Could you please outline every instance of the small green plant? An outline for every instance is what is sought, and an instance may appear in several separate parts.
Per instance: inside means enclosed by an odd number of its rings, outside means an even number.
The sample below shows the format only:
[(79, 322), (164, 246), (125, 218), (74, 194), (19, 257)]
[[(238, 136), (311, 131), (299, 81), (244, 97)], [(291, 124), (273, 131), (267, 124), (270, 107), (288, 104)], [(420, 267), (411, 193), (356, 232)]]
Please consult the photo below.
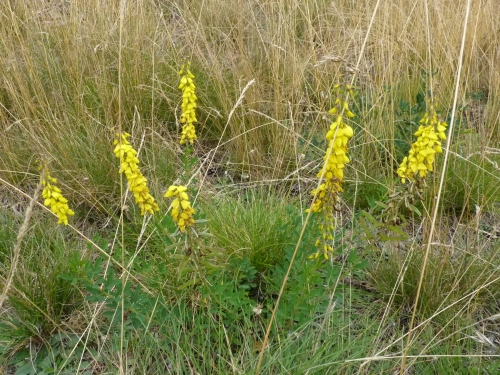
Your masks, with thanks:
[(103, 258), (99, 257), (94, 262), (88, 261), (81, 262), (74, 256), (72, 264), (79, 264), (79, 269), (67, 274), (61, 276), (62, 280), (67, 280), (86, 291), (86, 300), (91, 303), (104, 304), (105, 306), (103, 314), (108, 320), (111, 329), (116, 329), (122, 320), (121, 313), (123, 303), (126, 316), (125, 323), (125, 329), (130, 330), (146, 329), (148, 323), (149, 315), (153, 310), (155, 298), (144, 292), (140, 284), (135, 284), (129, 280), (124, 284), (113, 268), (111, 268), (104, 274)]
[[(302, 241), (296, 258), (290, 271), (288, 281), (282, 295), (280, 307), (277, 311), (276, 320), (276, 326), (279, 332), (293, 332), (314, 321), (321, 322), (321, 317), (328, 314), (333, 305), (340, 309), (346, 303), (342, 289), (339, 285), (347, 278), (364, 279), (368, 263), (355, 249), (351, 249), (341, 245), (343, 232), (339, 232), (334, 240), (337, 245), (335, 254), (342, 254), (330, 262), (326, 262), (321, 258), (310, 259), (309, 250), (316, 242), (322, 230), (315, 225), (313, 220), (304, 233)], [(266, 297), (266, 315), (271, 312), (275, 302), (275, 298), (279, 291), (295, 249), (293, 242), (286, 247), (283, 259), (268, 270), (263, 279), (261, 290)], [(296, 219), (295, 224), (289, 232), (293, 239), (299, 238), (300, 234), (299, 230), (301, 221)], [(322, 215), (317, 212), (312, 215)]]
[(248, 258), (241, 259), (234, 257), (229, 262), (227, 266), (219, 269), (206, 277), (206, 281), (200, 287), (200, 293), (207, 306), (208, 312), (216, 315), (225, 326), (229, 328), (235, 324), (241, 324), (253, 314), (252, 309), (256, 306), (257, 302), (250, 297), (250, 290), (256, 287), (256, 283), (257, 271)]
[(364, 212), (359, 221), (363, 228), (367, 239), (373, 243), (379, 241), (387, 242), (396, 241), (402, 241), (408, 239), (403, 226), (407, 223), (406, 219), (409, 213), (419, 216), (423, 216), (417, 206), (422, 205), (424, 188), (427, 188), (426, 179), (428, 173), (433, 171), (436, 163), (435, 156), (442, 152), (441, 142), (446, 139), (445, 131), (447, 127), (446, 123), (439, 119), (436, 105), (429, 101), (429, 109), (420, 121), (420, 126), (414, 135), (418, 138), (411, 146), (408, 156), (405, 156), (397, 171), (403, 186), (397, 186), (394, 191), (390, 193), (385, 202), (376, 201), (370, 212)]
[[(68, 375), (78, 373), (89, 374), (92, 368), (91, 363), (100, 359), (98, 352), (94, 349), (84, 346), (77, 334), (58, 332), (51, 336), (44, 346), (40, 348), (29, 346), (18, 351), (16, 353), (8, 364), (8, 367), (13, 370), (15, 374), (24, 375), (52, 374), (57, 373)], [(79, 360), (84, 357), (86, 360)]]
[[(55, 223), (41, 219), (40, 215), (35, 217), (36, 221), (27, 233), (24, 240), (22, 252), (23, 266), (18, 267), (11, 287), (8, 292), (8, 308), (3, 307), (2, 313), (2, 324), (0, 328), (0, 367), (7, 364), (21, 367), (19, 353), (31, 346), (32, 352), (26, 357), (30, 358), (39, 350), (45, 350), (45, 357), (50, 354), (47, 350), (51, 351), (50, 337), (56, 332), (71, 332), (74, 327), (69, 321), (71, 317), (76, 316), (83, 305), (84, 301), (82, 294), (70, 281), (62, 279), (60, 276), (70, 271), (70, 267), (67, 261), (73, 251), (79, 244), (68, 238), (64, 228), (54, 229)], [(3, 275), (5, 271), (4, 264), (0, 268), (0, 280), (4, 280)], [(46, 358), (37, 357), (36, 362)], [(26, 360), (23, 365), (27, 365)]]
[[(433, 245), (428, 255), (424, 257), (424, 249), (422, 245), (429, 234), (423, 229), (423, 238), (417, 240), (415, 234), (409, 242), (407, 232), (411, 230), (408, 219), (412, 219), (413, 223), (429, 211), (424, 200), (425, 194), (430, 194), (426, 180), (437, 164), (436, 157), (442, 150), (442, 143), (446, 138), (446, 123), (439, 119), (436, 105), (429, 102), (429, 108), (421, 120), (419, 128), (414, 135), (418, 138), (412, 145), (408, 156), (404, 158), (397, 172), (403, 184), (395, 189), (384, 202), (378, 201), (370, 212), (362, 212), (357, 221), (363, 229), (367, 243), (371, 243), (377, 256), (370, 270), (370, 278), (372, 283), (385, 297), (390, 299), (392, 308), (401, 311), (400, 321), (408, 323), (412, 308), (418, 300), (415, 310), (418, 321), (433, 317), (433, 321), (445, 324), (451, 320), (458, 311), (468, 314), (485, 306), (480, 287), (488, 283), (481, 277), (492, 274), (484, 269), (489, 256), (497, 257), (496, 250), (472, 259), (469, 250), (455, 252), (452, 248), (437, 242)], [(475, 301), (466, 307), (454, 303), (468, 297)], [(420, 277), (425, 268), (425, 278)], [(497, 264), (495, 259), (489, 264)]]

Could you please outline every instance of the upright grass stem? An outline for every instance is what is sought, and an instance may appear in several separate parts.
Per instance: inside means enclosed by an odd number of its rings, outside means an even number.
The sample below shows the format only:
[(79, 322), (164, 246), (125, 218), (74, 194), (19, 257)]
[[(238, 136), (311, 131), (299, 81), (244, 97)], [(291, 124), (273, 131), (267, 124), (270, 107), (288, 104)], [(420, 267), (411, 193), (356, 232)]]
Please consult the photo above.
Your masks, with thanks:
[[(122, 134), (122, 83), (122, 65), (123, 33), (125, 14), (127, 4), (126, 0), (120, 0), (119, 17), (119, 35), (118, 58), (118, 133)], [(121, 278), (122, 285), (121, 302), (121, 314), (120, 337), (119, 373), (124, 375), (124, 353), (123, 353), (125, 337), (125, 297), (124, 293), (127, 279), (125, 273), (122, 273)], [(121, 264), (122, 268), (125, 268), (125, 250), (124, 246), (125, 240), (123, 220), (123, 215), (125, 203), (125, 200), (122, 174), (120, 174), (120, 200), (121, 212), (120, 219), (122, 252), (121, 250)], [(118, 140), (118, 146), (122, 146), (123, 140), (121, 136)]]

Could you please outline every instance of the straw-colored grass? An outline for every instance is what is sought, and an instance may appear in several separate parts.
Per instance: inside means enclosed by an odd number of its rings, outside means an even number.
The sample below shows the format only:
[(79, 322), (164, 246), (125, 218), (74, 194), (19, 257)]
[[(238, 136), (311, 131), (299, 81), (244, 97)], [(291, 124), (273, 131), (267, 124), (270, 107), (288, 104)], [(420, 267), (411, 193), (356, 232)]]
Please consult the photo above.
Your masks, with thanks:
[[(260, 365), (260, 373), (404, 373), (496, 373), (498, 369), (498, 306), (500, 199), (500, 7), (497, 0), (351, 1), (275, 0), (193, 1), (11, 0), (0, 2), (0, 246), (0, 373), (35, 373), (52, 368), (57, 373), (254, 373)], [(296, 243), (302, 263), (314, 252), (314, 225), (305, 220), (324, 155), (336, 84), (352, 83), (356, 95), (348, 100), (355, 117), (343, 120), (354, 130), (344, 171), (344, 190), (334, 219), (336, 256), (325, 266), (291, 267), (290, 281), (282, 290), (284, 302), (297, 305), (297, 320), (287, 321), (277, 311), (277, 323), (268, 327), (277, 291)], [(405, 211), (407, 241), (370, 241), (360, 223), (361, 209), (372, 210), (402, 183), (395, 173), (432, 96), (444, 121), (451, 123), (450, 146), (438, 159), (417, 207), (423, 216)], [(128, 140), (138, 153), (140, 168), (160, 212), (143, 219), (118, 171), (120, 163), (112, 152), (117, 130), (132, 134)], [(38, 159), (47, 164), (75, 214), (68, 227), (58, 227), (42, 204), (29, 207), (30, 219), (21, 219), (39, 181)], [(196, 84), (196, 140), (191, 155), (179, 142), (182, 130), (179, 70), (188, 63)], [(169, 202), (162, 198), (169, 185), (187, 185), (198, 222), (184, 234), (175, 233), (177, 227), (168, 214)], [(261, 364), (256, 365), (267, 327), (271, 336)], [(448, 158), (441, 192), (441, 172), (445, 153)], [(433, 212), (440, 192), (439, 209)]]

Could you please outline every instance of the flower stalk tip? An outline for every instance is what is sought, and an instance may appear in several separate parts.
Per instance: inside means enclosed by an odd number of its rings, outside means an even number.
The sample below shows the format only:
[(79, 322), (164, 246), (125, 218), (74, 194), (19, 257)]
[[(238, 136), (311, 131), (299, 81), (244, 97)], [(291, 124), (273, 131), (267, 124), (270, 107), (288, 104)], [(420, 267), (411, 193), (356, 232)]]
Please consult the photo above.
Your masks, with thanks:
[(57, 215), (58, 219), (58, 224), (68, 225), (68, 216), (72, 216), (76, 213), (68, 207), (68, 200), (62, 195), (62, 191), (57, 185), (57, 179), (52, 177), (48, 168), (45, 164), (40, 167), (43, 171), (42, 170), (41, 182), (43, 187), (42, 196), (44, 200), (44, 206), (49, 207), (52, 212)]
[(182, 92), (182, 102), (181, 106), (182, 112), (180, 122), (182, 125), (182, 133), (180, 143), (182, 145), (186, 143), (186, 141), (192, 144), (197, 137), (194, 124), (197, 122), (195, 110), (197, 107), (196, 103), (197, 99), (195, 92), (196, 87), (194, 83), (194, 76), (189, 69), (189, 64), (185, 64), (179, 73), (181, 77), (179, 86), (178, 87)]
[(175, 198), (172, 202), (172, 209), (171, 214), (173, 219), (176, 223), (180, 231), (184, 233), (186, 230), (186, 228), (194, 224), (194, 220), (193, 216), (195, 211), (191, 206), (187, 192), (187, 188), (181, 185), (177, 186), (172, 184), (168, 189), (164, 196), (167, 198)]

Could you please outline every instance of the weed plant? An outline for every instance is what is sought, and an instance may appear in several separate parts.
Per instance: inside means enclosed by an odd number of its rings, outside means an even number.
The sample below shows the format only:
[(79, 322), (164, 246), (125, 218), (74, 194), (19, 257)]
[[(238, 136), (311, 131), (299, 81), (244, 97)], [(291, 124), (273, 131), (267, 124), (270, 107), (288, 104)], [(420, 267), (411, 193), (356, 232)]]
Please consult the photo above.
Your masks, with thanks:
[(0, 331), (0, 374), (189, 374), (387, 374), (498, 374), (499, 225), (499, 114), (500, 104), (498, 2), (426, 1), (409, 5), (402, 1), (260, 1), (173, 2), (152, 0), (111, 2), (92, 1), (5, 1), (0, 4)]

